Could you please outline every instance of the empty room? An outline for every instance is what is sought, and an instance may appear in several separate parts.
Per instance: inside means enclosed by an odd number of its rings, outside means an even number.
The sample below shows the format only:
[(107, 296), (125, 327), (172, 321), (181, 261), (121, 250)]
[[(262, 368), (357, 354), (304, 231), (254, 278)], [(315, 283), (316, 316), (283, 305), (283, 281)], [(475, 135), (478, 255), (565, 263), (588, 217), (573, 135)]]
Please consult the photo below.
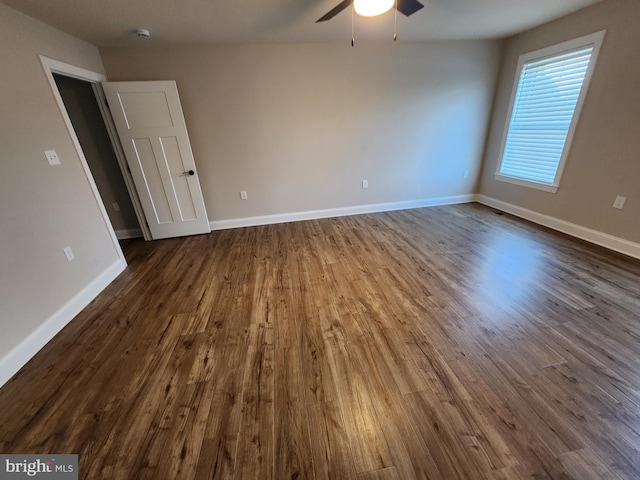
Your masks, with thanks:
[(640, 4), (637, 0), (371, 0), (184, 1), (0, 0), (0, 156), (0, 478), (262, 480), (639, 479), (640, 475)]

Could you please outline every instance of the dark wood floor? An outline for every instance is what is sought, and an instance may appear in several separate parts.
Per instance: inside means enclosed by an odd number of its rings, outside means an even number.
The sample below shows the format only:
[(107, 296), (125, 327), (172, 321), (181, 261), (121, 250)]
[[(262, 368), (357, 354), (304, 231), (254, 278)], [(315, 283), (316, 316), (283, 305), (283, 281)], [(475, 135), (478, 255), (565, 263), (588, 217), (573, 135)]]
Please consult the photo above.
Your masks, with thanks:
[(221, 231), (203, 236), (154, 242), (128, 241), (124, 246), (130, 267), (0, 391), (0, 453), (79, 453), (81, 479), (401, 479), (640, 479), (640, 263), (472, 204)]

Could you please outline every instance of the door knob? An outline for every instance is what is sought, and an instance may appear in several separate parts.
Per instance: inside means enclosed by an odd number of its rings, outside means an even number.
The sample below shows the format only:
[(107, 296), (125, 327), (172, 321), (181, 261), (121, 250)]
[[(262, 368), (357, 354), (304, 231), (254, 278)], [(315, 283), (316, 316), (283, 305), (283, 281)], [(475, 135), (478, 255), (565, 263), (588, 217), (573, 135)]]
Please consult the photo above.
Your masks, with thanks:
[(186, 171), (181, 175), (187, 176), (187, 175), (191, 176), (195, 175), (196, 171), (192, 170), (188, 170), (190, 171)]

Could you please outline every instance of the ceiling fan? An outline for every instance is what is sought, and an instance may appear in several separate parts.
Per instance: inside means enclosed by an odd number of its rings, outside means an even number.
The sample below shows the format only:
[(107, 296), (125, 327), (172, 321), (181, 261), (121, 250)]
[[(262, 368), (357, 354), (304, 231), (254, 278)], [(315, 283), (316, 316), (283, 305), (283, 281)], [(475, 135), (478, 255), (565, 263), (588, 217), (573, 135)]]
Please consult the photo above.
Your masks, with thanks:
[(384, 13), (395, 6), (398, 11), (406, 16), (411, 15), (425, 6), (417, 0), (380, 0), (376, 1), (368, 0), (344, 0), (315, 22), (317, 23), (329, 20), (345, 9), (354, 4), (354, 8), (357, 13), (364, 16), (375, 16)]

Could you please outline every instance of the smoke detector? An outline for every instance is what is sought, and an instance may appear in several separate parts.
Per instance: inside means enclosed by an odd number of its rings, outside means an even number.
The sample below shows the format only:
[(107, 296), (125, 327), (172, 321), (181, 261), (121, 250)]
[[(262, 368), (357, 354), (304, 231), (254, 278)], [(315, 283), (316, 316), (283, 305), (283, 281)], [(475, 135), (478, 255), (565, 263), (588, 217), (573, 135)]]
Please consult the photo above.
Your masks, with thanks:
[(137, 37), (144, 38), (150, 38), (150, 31), (146, 29), (138, 29), (134, 31)]

